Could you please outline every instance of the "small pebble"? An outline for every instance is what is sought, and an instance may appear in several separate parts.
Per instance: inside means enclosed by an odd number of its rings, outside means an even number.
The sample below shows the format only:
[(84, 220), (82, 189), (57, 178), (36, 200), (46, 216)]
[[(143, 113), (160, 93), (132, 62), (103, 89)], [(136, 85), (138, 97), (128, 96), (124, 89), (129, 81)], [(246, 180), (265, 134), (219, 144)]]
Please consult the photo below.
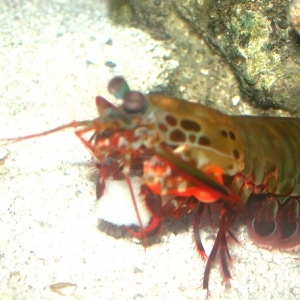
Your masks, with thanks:
[(106, 66), (112, 68), (116, 67), (116, 64), (114, 62), (110, 61), (106, 61), (105, 64)]
[(50, 289), (54, 292), (56, 293), (64, 296), (69, 295), (73, 295), (75, 292), (77, 288), (77, 284), (75, 284), (67, 282), (61, 282), (59, 283), (55, 283), (57, 284), (50, 285)]
[(232, 99), (232, 104), (235, 106), (239, 103), (241, 99), (240, 96), (234, 96)]
[(200, 73), (203, 75), (207, 76), (209, 73), (208, 69), (200, 69)]

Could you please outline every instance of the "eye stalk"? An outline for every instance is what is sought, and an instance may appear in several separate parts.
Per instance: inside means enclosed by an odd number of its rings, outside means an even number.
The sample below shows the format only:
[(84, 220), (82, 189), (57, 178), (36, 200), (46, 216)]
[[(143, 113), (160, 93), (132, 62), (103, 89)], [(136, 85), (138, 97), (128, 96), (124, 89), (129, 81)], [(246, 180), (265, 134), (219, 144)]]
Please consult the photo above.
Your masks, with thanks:
[(108, 87), (109, 92), (115, 96), (117, 98), (123, 98), (124, 102), (122, 106), (125, 112), (132, 114), (141, 113), (145, 112), (147, 108), (147, 105), (145, 97), (141, 92), (134, 91), (130, 91), (130, 89), (127, 83), (123, 77), (119, 76), (115, 77), (109, 82)]
[(110, 81), (108, 85), (108, 91), (112, 94), (118, 99), (122, 98), (124, 97), (126, 93), (130, 91), (130, 89), (127, 83), (123, 77), (119, 76), (115, 77), (111, 80)]
[(140, 92), (134, 91), (130, 91), (126, 93), (123, 99), (124, 101), (123, 106), (124, 110), (128, 113), (142, 113), (145, 111), (146, 107), (146, 103), (145, 96)]

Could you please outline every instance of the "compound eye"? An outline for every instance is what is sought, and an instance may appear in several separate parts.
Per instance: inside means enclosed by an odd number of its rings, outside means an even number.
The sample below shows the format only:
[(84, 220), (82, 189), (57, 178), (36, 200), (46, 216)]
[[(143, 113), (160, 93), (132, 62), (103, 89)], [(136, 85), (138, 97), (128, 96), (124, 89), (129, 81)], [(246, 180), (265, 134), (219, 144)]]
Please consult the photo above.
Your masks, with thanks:
[(145, 97), (142, 93), (134, 91), (131, 91), (126, 93), (123, 99), (124, 100), (123, 107), (126, 112), (131, 113), (139, 113), (144, 112), (144, 111), (146, 107), (146, 102)]
[(130, 90), (128, 85), (124, 78), (120, 76), (117, 76), (110, 80), (110, 81), (108, 85), (108, 91), (112, 94), (117, 98), (123, 98), (127, 92), (131, 91)]

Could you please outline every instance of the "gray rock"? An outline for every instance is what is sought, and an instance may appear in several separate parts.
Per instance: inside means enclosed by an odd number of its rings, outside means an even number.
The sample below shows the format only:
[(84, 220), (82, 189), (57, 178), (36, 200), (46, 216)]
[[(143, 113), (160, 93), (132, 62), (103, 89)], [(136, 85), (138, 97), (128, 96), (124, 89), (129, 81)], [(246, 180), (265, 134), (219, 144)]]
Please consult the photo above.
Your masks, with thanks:
[[(244, 98), (263, 108), (281, 108), (294, 113), (300, 111), (300, 88), (299, 84), (300, 64), (300, 38), (297, 33), (299, 9), (298, 0), (293, 3), (288, 17), (289, 0), (254, 1), (230, 1), (226, 0), (218, 1), (207, 0), (197, 1), (187, 0), (145, 1), (129, 0), (128, 5), (131, 9), (130, 23), (147, 30), (155, 39), (166, 40), (173, 46), (172, 58), (178, 58), (179, 66), (173, 73), (169, 74), (169, 85), (163, 88), (169, 95), (191, 99), (198, 99), (201, 94), (201, 102), (220, 108), (217, 102), (221, 99), (231, 99), (240, 92)], [(289, 19), (294, 24), (292, 28)]]

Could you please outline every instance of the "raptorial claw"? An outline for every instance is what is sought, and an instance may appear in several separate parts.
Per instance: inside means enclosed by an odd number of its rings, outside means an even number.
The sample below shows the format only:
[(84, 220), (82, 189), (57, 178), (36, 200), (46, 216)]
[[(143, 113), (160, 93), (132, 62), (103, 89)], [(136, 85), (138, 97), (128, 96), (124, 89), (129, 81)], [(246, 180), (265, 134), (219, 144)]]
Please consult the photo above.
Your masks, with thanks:
[(127, 231), (134, 236), (138, 238), (145, 238), (152, 237), (158, 234), (160, 231), (162, 227), (162, 224), (161, 217), (153, 217), (147, 227), (143, 228), (143, 230), (138, 232), (135, 231), (127, 227), (126, 228)]

